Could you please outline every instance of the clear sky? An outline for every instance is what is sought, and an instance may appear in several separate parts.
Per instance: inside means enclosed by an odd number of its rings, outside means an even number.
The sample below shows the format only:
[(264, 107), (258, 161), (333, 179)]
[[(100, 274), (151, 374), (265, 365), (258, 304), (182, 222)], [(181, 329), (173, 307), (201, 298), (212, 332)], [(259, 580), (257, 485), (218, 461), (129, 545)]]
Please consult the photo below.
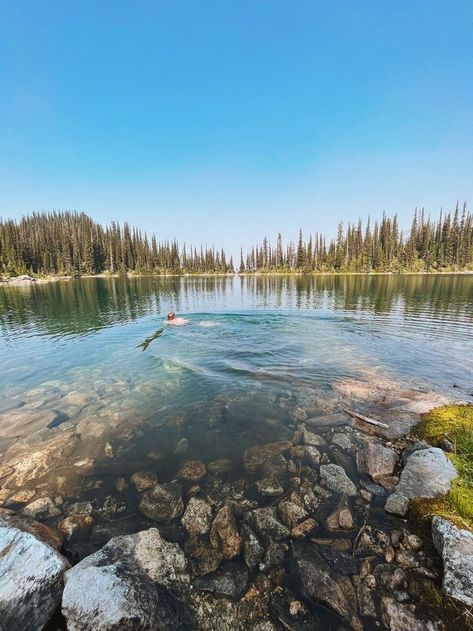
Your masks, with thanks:
[(418, 205), (436, 214), (441, 206), (451, 208), (457, 200), (473, 203), (473, 5), (471, 1), (420, 0), (186, 0), (89, 0), (0, 0), (0, 215), (18, 217), (33, 210), (82, 209), (100, 221), (127, 220), (163, 238), (178, 237), (180, 241), (223, 245), (233, 252), (266, 235), (273, 239), (278, 231), (293, 239), (301, 226), (304, 232), (323, 230), (333, 235), (337, 222), (398, 211), (402, 224)]

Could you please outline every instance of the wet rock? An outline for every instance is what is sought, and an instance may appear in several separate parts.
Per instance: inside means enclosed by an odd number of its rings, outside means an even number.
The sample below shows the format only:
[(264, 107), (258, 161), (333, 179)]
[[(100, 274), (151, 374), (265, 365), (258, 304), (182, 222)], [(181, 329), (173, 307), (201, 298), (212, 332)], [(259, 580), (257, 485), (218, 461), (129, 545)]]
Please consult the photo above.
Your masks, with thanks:
[(195, 587), (200, 590), (223, 596), (227, 596), (234, 599), (239, 599), (244, 595), (248, 588), (248, 572), (246, 568), (240, 564), (235, 562), (228, 562), (224, 564), (214, 573), (199, 577), (195, 581)]
[(182, 524), (189, 534), (206, 534), (210, 530), (212, 519), (212, 508), (207, 502), (202, 499), (193, 497), (189, 500), (183, 516), (181, 520)]
[(326, 527), (331, 530), (337, 531), (338, 530), (349, 530), (354, 528), (354, 521), (352, 513), (348, 504), (347, 496), (342, 496), (341, 500), (336, 508), (329, 516), (326, 520)]
[(348, 450), (352, 449), (352, 443), (351, 436), (344, 432), (337, 432), (332, 435), (331, 443), (343, 449)]
[(210, 541), (212, 545), (220, 551), (225, 559), (231, 559), (237, 556), (241, 553), (243, 545), (243, 541), (238, 532), (234, 515), (228, 506), (223, 506), (218, 512), (212, 524), (210, 534)]
[(60, 532), (55, 528), (50, 527), (33, 519), (20, 517), (12, 511), (7, 513), (3, 512), (0, 515), (0, 528), (14, 528), (31, 534), (50, 546), (59, 551), (61, 549), (64, 538), (61, 532)]
[[(319, 551), (333, 571), (338, 574), (347, 575), (352, 575), (357, 574), (359, 570), (359, 566), (358, 562), (351, 553), (351, 544), (350, 540), (336, 540), (337, 545), (330, 545), (321, 547)], [(350, 546), (341, 545), (339, 550), (338, 545), (341, 542), (347, 542)]]
[(124, 516), (128, 511), (128, 507), (126, 501), (118, 499), (112, 496), (107, 496), (104, 501), (101, 507), (97, 509), (97, 512), (104, 518), (108, 520), (113, 520)]
[(177, 442), (174, 449), (174, 454), (177, 455), (182, 455), (187, 452), (188, 446), (188, 440), (187, 438), (183, 438), (178, 441)]
[(35, 519), (44, 520), (50, 519), (58, 516), (62, 513), (56, 506), (51, 498), (46, 497), (44, 498), (40, 498), (32, 502), (23, 508), (20, 514), (23, 516)]
[(394, 450), (375, 443), (369, 443), (362, 449), (357, 452), (356, 459), (359, 473), (364, 473), (370, 475), (372, 479), (376, 480), (380, 476), (391, 476), (395, 468), (397, 460), (397, 455)]
[(291, 442), (287, 441), (278, 441), (280, 442), (269, 443), (248, 448), (245, 452), (243, 458), (243, 464), (247, 472), (255, 474), (264, 464), (268, 459), (277, 454), (283, 454), (289, 451), (291, 447)]
[(266, 539), (280, 540), (289, 536), (289, 529), (277, 519), (274, 508), (269, 507), (265, 507), (256, 509), (247, 514), (247, 518), (258, 534)]
[(310, 611), (306, 605), (299, 600), (296, 600), (293, 595), (282, 590), (278, 590), (271, 594), (270, 603), (270, 609), (274, 616), (281, 624), (281, 629), (296, 631), (322, 631), (318, 617)]
[(149, 518), (158, 521), (164, 521), (176, 518), (181, 516), (184, 510), (184, 506), (182, 498), (182, 490), (180, 485), (176, 482), (169, 482), (171, 483), (159, 484), (144, 493), (139, 503), (138, 509)]
[(356, 550), (357, 553), (368, 554), (374, 554), (380, 556), (384, 556), (387, 548), (390, 544), (390, 538), (385, 532), (370, 526), (366, 526), (358, 539)]
[(312, 518), (308, 518), (294, 527), (291, 531), (291, 537), (298, 539), (301, 539), (309, 535), (319, 524)]
[(181, 463), (177, 474), (179, 479), (190, 481), (198, 481), (204, 477), (206, 473), (206, 466), (202, 461), (198, 460), (188, 460)]
[(266, 478), (256, 481), (255, 485), (259, 493), (264, 496), (273, 497), (278, 496), (283, 494), (284, 489), (278, 481), (277, 479), (271, 478)]
[(244, 522), (241, 527), (241, 534), (243, 541), (243, 557), (246, 564), (249, 568), (252, 568), (259, 564), (264, 554), (264, 548), (253, 530)]
[(161, 631), (169, 629), (185, 629), (189, 623), (189, 613), (183, 602), (178, 600), (172, 591), (162, 588), (187, 583), (189, 578), (184, 554), (178, 545), (164, 541), (155, 528), (132, 535), (114, 538), (95, 554), (87, 557), (66, 573), (62, 605), (62, 611), (70, 631), (108, 631), (112, 629), (155, 629)]
[(395, 476), (380, 475), (376, 478), (376, 482), (380, 484), (384, 488), (390, 492), (394, 491), (396, 486), (399, 482), (399, 478)]
[(304, 409), (300, 407), (297, 407), (290, 412), (291, 417), (294, 421), (301, 422), (305, 421), (307, 418), (307, 413)]
[(424, 619), (419, 618), (416, 614), (414, 605), (408, 605), (399, 603), (395, 599), (387, 597), (383, 597), (381, 601), (382, 618), (386, 628), (390, 631), (406, 631), (407, 628), (410, 631), (440, 631), (444, 629), (444, 625), (439, 621)]
[(288, 470), (288, 462), (281, 453), (277, 453), (270, 457), (268, 459), (262, 466), (262, 472), (265, 477), (280, 480), (286, 477)]
[(380, 497), (386, 497), (388, 493), (385, 488), (378, 484), (365, 480), (361, 480), (360, 485), (367, 491), (373, 495)]
[(386, 511), (404, 516), (407, 512), (410, 499), (417, 498), (432, 498), (446, 493), (450, 490), (452, 481), (457, 475), (456, 469), (441, 449), (432, 447), (427, 449), (418, 450), (408, 457), (406, 464), (401, 474), (399, 483), (392, 495), (388, 497), (385, 507)]
[(74, 514), (67, 517), (58, 524), (58, 529), (66, 536), (70, 537), (77, 532), (81, 530), (85, 530), (91, 527), (94, 523), (94, 519), (90, 515), (82, 514)]
[(209, 473), (213, 475), (221, 475), (228, 472), (233, 468), (233, 462), (229, 459), (219, 459), (208, 464), (207, 468)]
[(58, 552), (31, 533), (12, 526), (0, 525), (0, 625), (3, 630), (34, 631), (43, 628), (60, 602), (63, 582), (63, 575), (70, 565)]
[(88, 515), (92, 515), (93, 510), (93, 506), (91, 502), (85, 501), (77, 502), (70, 505), (67, 511), (67, 515), (71, 515), (75, 514), (80, 515), (84, 514)]
[(325, 445), (327, 443), (323, 437), (304, 428), (302, 436), (302, 441), (304, 445), (309, 446), (313, 446), (317, 447)]
[(158, 477), (156, 473), (152, 471), (140, 471), (134, 473), (131, 477), (131, 481), (134, 486), (139, 493), (149, 490), (158, 484)]
[(321, 604), (334, 611), (358, 630), (363, 628), (356, 609), (356, 595), (352, 584), (348, 577), (338, 575), (330, 566), (314, 545), (300, 542), (291, 543), (292, 563), (294, 574), (300, 582), (303, 593), (306, 598)]
[(284, 563), (285, 557), (288, 547), (285, 543), (270, 541), (267, 547), (262, 561), (259, 566), (260, 571), (265, 573), (274, 568)]
[(335, 464), (320, 465), (320, 475), (330, 490), (337, 493), (343, 493), (350, 496), (354, 496), (358, 493), (356, 487), (347, 475), (343, 467)]
[(217, 570), (223, 559), (223, 555), (207, 541), (198, 536), (192, 536), (185, 542), (185, 551), (188, 556), (191, 557), (191, 565), (194, 575), (201, 576), (211, 573)]
[(316, 447), (311, 445), (307, 445), (304, 449), (304, 455), (306, 459), (311, 465), (315, 466), (319, 464), (320, 463), (321, 455), (319, 451)]
[(389, 564), (378, 564), (374, 570), (374, 575), (377, 583), (392, 593), (399, 591), (405, 590), (408, 584), (406, 572), (402, 568)]
[(365, 583), (358, 579), (355, 583), (357, 597), (358, 601), (359, 611), (360, 615), (366, 617), (371, 617), (376, 618), (377, 614), (371, 591)]
[(0, 479), (4, 478), (8, 476), (12, 473), (14, 472), (14, 468), (12, 466), (8, 465), (4, 465), (0, 466)]
[(11, 504), (25, 504), (29, 502), (36, 496), (36, 490), (32, 489), (25, 489), (16, 492), (9, 496), (8, 501)]
[(442, 558), (444, 571), (442, 588), (445, 593), (468, 606), (473, 606), (473, 534), (465, 530), (459, 529), (450, 522), (435, 515), (432, 520), (432, 537), (435, 546)]
[(278, 514), (281, 520), (289, 529), (293, 529), (301, 522), (307, 519), (308, 515), (307, 511), (299, 505), (291, 501), (281, 501), (278, 506)]

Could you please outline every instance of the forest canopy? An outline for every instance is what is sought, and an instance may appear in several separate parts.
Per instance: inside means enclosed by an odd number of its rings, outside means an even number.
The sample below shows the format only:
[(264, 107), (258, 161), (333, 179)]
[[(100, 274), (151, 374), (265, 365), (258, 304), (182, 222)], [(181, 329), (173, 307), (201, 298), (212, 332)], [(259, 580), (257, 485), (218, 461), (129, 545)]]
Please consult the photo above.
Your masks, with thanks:
[[(92, 275), (102, 273), (139, 273), (172, 274), (234, 273), (233, 257), (228, 257), (223, 249), (179, 246), (177, 240), (158, 242), (154, 234), (150, 237), (137, 228), (113, 222), (104, 227), (82, 212), (53, 212), (49, 213), (37, 213), (24, 217), (20, 221), (0, 219), (0, 274), (7, 276), (22, 274), (51, 275)], [(339, 223), (336, 238), (328, 240), (323, 234), (315, 232), (305, 240), (301, 230), (298, 242), (284, 245), (282, 235), (278, 235), (275, 246), (266, 237), (246, 254), (241, 250), (239, 272), (351, 272), (460, 271), (473, 269), (473, 217), (464, 204), (461, 211), (458, 204), (453, 212), (440, 212), (439, 219), (433, 220), (422, 211), (415, 211), (409, 230), (402, 232), (396, 215), (388, 217), (385, 213), (380, 221), (344, 225)]]

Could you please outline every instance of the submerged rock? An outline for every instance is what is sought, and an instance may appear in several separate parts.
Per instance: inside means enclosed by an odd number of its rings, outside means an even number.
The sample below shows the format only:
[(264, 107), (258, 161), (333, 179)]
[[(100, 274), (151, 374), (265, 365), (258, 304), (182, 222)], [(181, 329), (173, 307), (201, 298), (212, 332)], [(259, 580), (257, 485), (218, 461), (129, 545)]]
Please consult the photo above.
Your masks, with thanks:
[(473, 606), (473, 534), (465, 530), (459, 529), (450, 522), (438, 516), (434, 516), (432, 520), (432, 536), (435, 547), (442, 558), (444, 570), (442, 588), (445, 593), (468, 606)]
[(158, 477), (156, 473), (152, 471), (140, 471), (134, 473), (131, 477), (131, 481), (135, 487), (138, 492), (143, 492), (152, 488), (158, 484)]
[(190, 481), (198, 481), (204, 477), (206, 473), (206, 466), (202, 461), (198, 460), (188, 460), (183, 462), (182, 462), (179, 468), (178, 475), (177, 473), (179, 479)]
[(0, 525), (0, 628), (10, 631), (36, 631), (43, 628), (60, 602), (63, 583), (63, 576), (70, 564), (54, 549), (42, 541), (35, 535), (12, 526)]
[(101, 550), (83, 560), (66, 573), (62, 607), (69, 631), (109, 631), (113, 629), (161, 630), (187, 628), (189, 614), (186, 607), (167, 587), (184, 584), (189, 580), (185, 556), (178, 545), (166, 542), (161, 537), (158, 530), (152, 528), (135, 534), (111, 539)]
[(223, 506), (218, 512), (212, 524), (210, 535), (210, 541), (213, 546), (221, 551), (224, 558), (231, 559), (239, 555), (242, 551), (243, 541), (237, 530), (235, 518), (231, 510), (228, 506)]
[(46, 497), (44, 498), (40, 498), (32, 502), (23, 508), (21, 512), (21, 515), (35, 519), (46, 520), (59, 516), (61, 512), (50, 497)]
[(358, 493), (355, 485), (347, 475), (343, 467), (335, 464), (320, 465), (320, 476), (325, 482), (329, 489), (336, 493), (343, 493), (350, 496), (354, 496)]
[(210, 530), (212, 519), (212, 508), (207, 502), (200, 498), (192, 497), (188, 503), (181, 521), (182, 524), (189, 534), (206, 534)]
[(259, 469), (263, 466), (268, 459), (277, 454), (282, 454), (288, 452), (291, 447), (291, 442), (287, 441), (278, 441), (280, 442), (269, 443), (248, 448), (245, 452), (243, 458), (243, 464), (246, 470), (250, 473), (257, 473)]
[(402, 472), (394, 493), (388, 497), (385, 507), (386, 511), (404, 516), (408, 511), (409, 501), (416, 498), (431, 498), (445, 494), (450, 490), (452, 481), (457, 475), (455, 467), (440, 448), (432, 448), (418, 450), (410, 455)]
[(210, 592), (218, 595), (225, 596), (235, 599), (241, 598), (245, 593), (248, 588), (248, 571), (245, 567), (238, 563), (230, 561), (222, 565), (216, 572), (197, 578), (195, 582), (195, 587), (200, 590)]
[(264, 552), (264, 548), (253, 530), (247, 524), (243, 523), (241, 527), (241, 534), (243, 541), (243, 557), (246, 564), (249, 568), (255, 567), (262, 559)]
[(326, 520), (326, 527), (331, 530), (349, 530), (354, 528), (354, 521), (352, 513), (348, 504), (347, 497), (342, 495), (342, 498), (334, 511), (329, 516)]
[(278, 481), (277, 479), (271, 478), (265, 478), (261, 480), (258, 480), (255, 484), (258, 491), (261, 495), (269, 497), (273, 497), (281, 495), (284, 491), (284, 489)]
[(268, 507), (264, 507), (253, 510), (247, 514), (247, 518), (258, 534), (267, 539), (280, 540), (289, 536), (289, 529), (277, 519), (274, 508)]
[(165, 521), (176, 518), (182, 515), (184, 509), (181, 486), (176, 482), (169, 482), (171, 483), (159, 484), (143, 494), (138, 507), (141, 512), (149, 518), (158, 521)]
[(401, 604), (394, 599), (387, 597), (383, 597), (381, 603), (382, 614), (383, 622), (389, 631), (443, 631), (444, 625), (439, 621), (424, 619), (420, 619), (416, 614), (414, 605), (410, 604)]
[(295, 527), (301, 522), (305, 520), (308, 516), (307, 511), (302, 507), (294, 502), (290, 501), (281, 501), (278, 506), (278, 513), (282, 521), (289, 529), (293, 529)]
[(397, 455), (395, 451), (382, 445), (375, 443), (370, 443), (365, 447), (358, 451), (356, 456), (358, 471), (370, 475), (372, 479), (376, 480), (380, 476), (391, 476), (395, 468), (397, 460)]

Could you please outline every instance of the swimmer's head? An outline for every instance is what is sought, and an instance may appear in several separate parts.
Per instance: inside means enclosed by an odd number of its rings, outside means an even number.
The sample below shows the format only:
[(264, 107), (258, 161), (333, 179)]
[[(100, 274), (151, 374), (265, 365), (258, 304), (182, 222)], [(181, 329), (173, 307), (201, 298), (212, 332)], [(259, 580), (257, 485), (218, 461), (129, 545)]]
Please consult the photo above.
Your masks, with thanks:
[(167, 315), (167, 320), (170, 321), (175, 319), (176, 317), (176, 315), (174, 311), (170, 311)]

